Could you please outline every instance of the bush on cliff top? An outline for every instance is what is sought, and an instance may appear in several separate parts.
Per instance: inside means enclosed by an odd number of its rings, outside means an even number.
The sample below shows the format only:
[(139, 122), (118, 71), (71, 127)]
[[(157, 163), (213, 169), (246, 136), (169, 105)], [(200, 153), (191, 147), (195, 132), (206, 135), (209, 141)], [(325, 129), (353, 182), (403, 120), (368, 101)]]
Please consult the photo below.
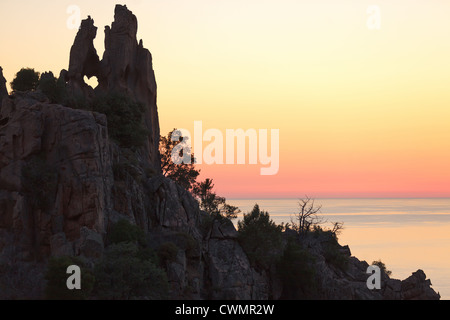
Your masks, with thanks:
[(271, 220), (268, 212), (261, 211), (258, 205), (255, 205), (252, 211), (244, 216), (243, 220), (238, 222), (239, 242), (246, 253), (251, 263), (263, 268), (269, 268), (271, 263), (277, 261), (282, 253), (280, 249), (282, 245), (282, 226), (276, 225), (276, 223)]
[(126, 148), (135, 149), (143, 146), (148, 136), (148, 131), (144, 128), (143, 121), (143, 117), (145, 112), (145, 108), (143, 104), (133, 101), (128, 95), (117, 93), (111, 93), (109, 94), (97, 96), (93, 103), (92, 110), (107, 115), (109, 136), (116, 141), (121, 147)]
[(16, 75), (11, 84), (10, 84), (13, 91), (13, 92), (22, 91), (33, 91), (37, 89), (40, 74), (33, 69), (31, 68), (22, 68)]

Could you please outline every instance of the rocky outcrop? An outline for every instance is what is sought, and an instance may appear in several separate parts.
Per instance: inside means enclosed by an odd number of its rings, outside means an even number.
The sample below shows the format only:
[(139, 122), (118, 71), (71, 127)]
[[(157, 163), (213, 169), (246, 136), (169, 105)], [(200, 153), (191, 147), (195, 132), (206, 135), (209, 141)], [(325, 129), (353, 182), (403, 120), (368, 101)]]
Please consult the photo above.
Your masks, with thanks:
[(2, 99), (8, 96), (8, 94), (6, 86), (6, 80), (3, 75), (3, 70), (0, 66), (0, 107), (1, 109)]
[(152, 61), (152, 56), (148, 49), (144, 49), (142, 40), (137, 41), (137, 35), (138, 25), (136, 16), (125, 6), (116, 5), (114, 20), (111, 27), (105, 26), (105, 50), (102, 61), (100, 61), (93, 43), (97, 33), (97, 29), (94, 25), (94, 21), (90, 17), (82, 22), (74, 43), (71, 49), (69, 69), (67, 73), (62, 73), (68, 83), (69, 91), (75, 94), (81, 94), (88, 98), (92, 97), (94, 90), (83, 81), (85, 75), (89, 78), (95, 76), (98, 80), (98, 86), (95, 91), (99, 94), (106, 94), (110, 92), (120, 92), (125, 93), (144, 105), (146, 110), (144, 118), (145, 125), (149, 133), (143, 152), (146, 156), (146, 161), (140, 165), (150, 164), (153, 170), (160, 171), (160, 159), (158, 150), (160, 133), (157, 106), (157, 86)]
[(97, 34), (97, 27), (94, 26), (94, 20), (89, 17), (87, 19), (82, 21), (80, 28), (77, 34), (73, 45), (70, 52), (69, 70), (65, 76), (65, 81), (68, 82), (72, 94), (77, 95), (88, 96), (88, 97), (93, 95), (93, 89), (84, 82), (84, 76), (90, 78), (99, 74), (100, 70), (100, 62), (99, 57), (95, 48), (93, 42)]
[(348, 246), (341, 246), (336, 243), (334, 249), (346, 259), (346, 263), (345, 267), (336, 264), (328, 258), (327, 250), (330, 240), (326, 235), (318, 238), (312, 237), (303, 240), (305, 248), (312, 254), (313, 266), (318, 280), (317, 292), (313, 293), (314, 299), (341, 300), (413, 300), (417, 299), (424, 300), (440, 300), (440, 295), (433, 290), (431, 285), (431, 281), (426, 279), (425, 273), (421, 270), (416, 271), (408, 278), (402, 281), (390, 278), (383, 270), (381, 273), (381, 290), (369, 290), (367, 286), (367, 281), (370, 275), (367, 272), (369, 265), (366, 261), (362, 261), (351, 255)]
[(431, 287), (432, 285), (430, 280), (425, 278), (426, 276), (423, 270), (418, 270), (405, 280), (401, 281), (401, 291), (400, 289), (401, 298), (405, 300), (440, 300), (440, 295), (434, 291)]

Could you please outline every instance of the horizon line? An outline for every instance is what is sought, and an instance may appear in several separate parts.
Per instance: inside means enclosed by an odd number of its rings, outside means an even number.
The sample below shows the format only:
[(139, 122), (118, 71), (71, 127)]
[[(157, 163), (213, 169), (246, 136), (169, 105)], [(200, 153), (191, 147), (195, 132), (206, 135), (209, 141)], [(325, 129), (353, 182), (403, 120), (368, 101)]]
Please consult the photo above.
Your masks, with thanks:
[[(312, 199), (450, 199), (450, 196), (440, 197), (385, 197), (350, 197), (344, 196), (346, 197), (309, 197)], [(228, 200), (294, 200), (303, 199), (300, 197), (246, 197), (242, 198), (238, 197), (227, 197)]]

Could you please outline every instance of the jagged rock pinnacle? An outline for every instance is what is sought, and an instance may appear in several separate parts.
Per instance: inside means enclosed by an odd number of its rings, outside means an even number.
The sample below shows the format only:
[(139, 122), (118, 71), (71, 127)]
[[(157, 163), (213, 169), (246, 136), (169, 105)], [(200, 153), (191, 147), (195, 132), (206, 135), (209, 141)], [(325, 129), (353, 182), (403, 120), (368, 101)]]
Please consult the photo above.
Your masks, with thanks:
[(69, 89), (79, 94), (83, 94), (88, 97), (93, 94), (92, 90), (83, 80), (84, 76), (91, 77), (95, 76), (98, 80), (98, 86), (95, 90), (102, 93), (115, 92), (125, 93), (144, 105), (146, 109), (144, 120), (149, 134), (148, 142), (145, 147), (149, 162), (156, 171), (160, 171), (160, 161), (158, 148), (159, 144), (159, 122), (157, 108), (157, 87), (152, 62), (152, 56), (149, 50), (144, 48), (142, 40), (138, 43), (137, 38), (138, 22), (135, 16), (126, 6), (116, 5), (115, 10), (114, 21), (111, 26), (105, 26), (105, 51), (100, 62), (93, 42), (97, 33), (97, 28), (94, 24), (94, 20), (90, 17), (82, 22), (81, 26), (71, 50), (69, 69), (66, 76)]

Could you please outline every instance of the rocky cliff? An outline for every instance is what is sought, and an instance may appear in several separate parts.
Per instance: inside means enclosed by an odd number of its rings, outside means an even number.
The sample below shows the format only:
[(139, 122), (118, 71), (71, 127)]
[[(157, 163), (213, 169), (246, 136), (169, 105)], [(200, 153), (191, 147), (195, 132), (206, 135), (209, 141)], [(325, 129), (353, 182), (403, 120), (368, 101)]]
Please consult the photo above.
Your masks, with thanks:
[(0, 106), (3, 98), (8, 96), (8, 94), (6, 86), (6, 80), (3, 75), (3, 70), (0, 66)]
[[(113, 25), (105, 28), (105, 52), (101, 61), (92, 43), (98, 31), (90, 17), (83, 21), (70, 53), (69, 71), (62, 70), (61, 77), (70, 94), (81, 96), (87, 101), (107, 92), (122, 92), (141, 102), (145, 108), (143, 122), (147, 130), (148, 137), (143, 147), (133, 150), (124, 149), (111, 139), (107, 118), (104, 114), (53, 103), (41, 92), (16, 93), (9, 97), (2, 91), (3, 77), (0, 72), (0, 92), (2, 99), (0, 116), (0, 298), (42, 298), (45, 285), (44, 274), (49, 256), (77, 256), (93, 263), (104, 255), (108, 233), (118, 220), (126, 220), (139, 227), (146, 235), (151, 247), (156, 249), (167, 242), (176, 246), (176, 256), (164, 266), (170, 282), (170, 298), (205, 299), (283, 299), (283, 285), (274, 267), (262, 270), (253, 266), (238, 241), (238, 234), (233, 224), (226, 220), (211, 219), (207, 212), (202, 212), (193, 196), (177, 184), (161, 175), (158, 147), (159, 137), (159, 123), (156, 102), (156, 83), (150, 52), (136, 39), (137, 19), (125, 6), (116, 6)], [(323, 244), (327, 241), (318, 237), (304, 242), (304, 246), (314, 257), (314, 266), (319, 281), (313, 299), (433, 299), (438, 297), (420, 270), (403, 282), (390, 279), (384, 274), (382, 291), (369, 291), (365, 285), (367, 264), (351, 256), (348, 248), (339, 248), (349, 259), (349, 266), (344, 272), (327, 260)], [(84, 76), (98, 77), (99, 85), (95, 90), (83, 81)]]

